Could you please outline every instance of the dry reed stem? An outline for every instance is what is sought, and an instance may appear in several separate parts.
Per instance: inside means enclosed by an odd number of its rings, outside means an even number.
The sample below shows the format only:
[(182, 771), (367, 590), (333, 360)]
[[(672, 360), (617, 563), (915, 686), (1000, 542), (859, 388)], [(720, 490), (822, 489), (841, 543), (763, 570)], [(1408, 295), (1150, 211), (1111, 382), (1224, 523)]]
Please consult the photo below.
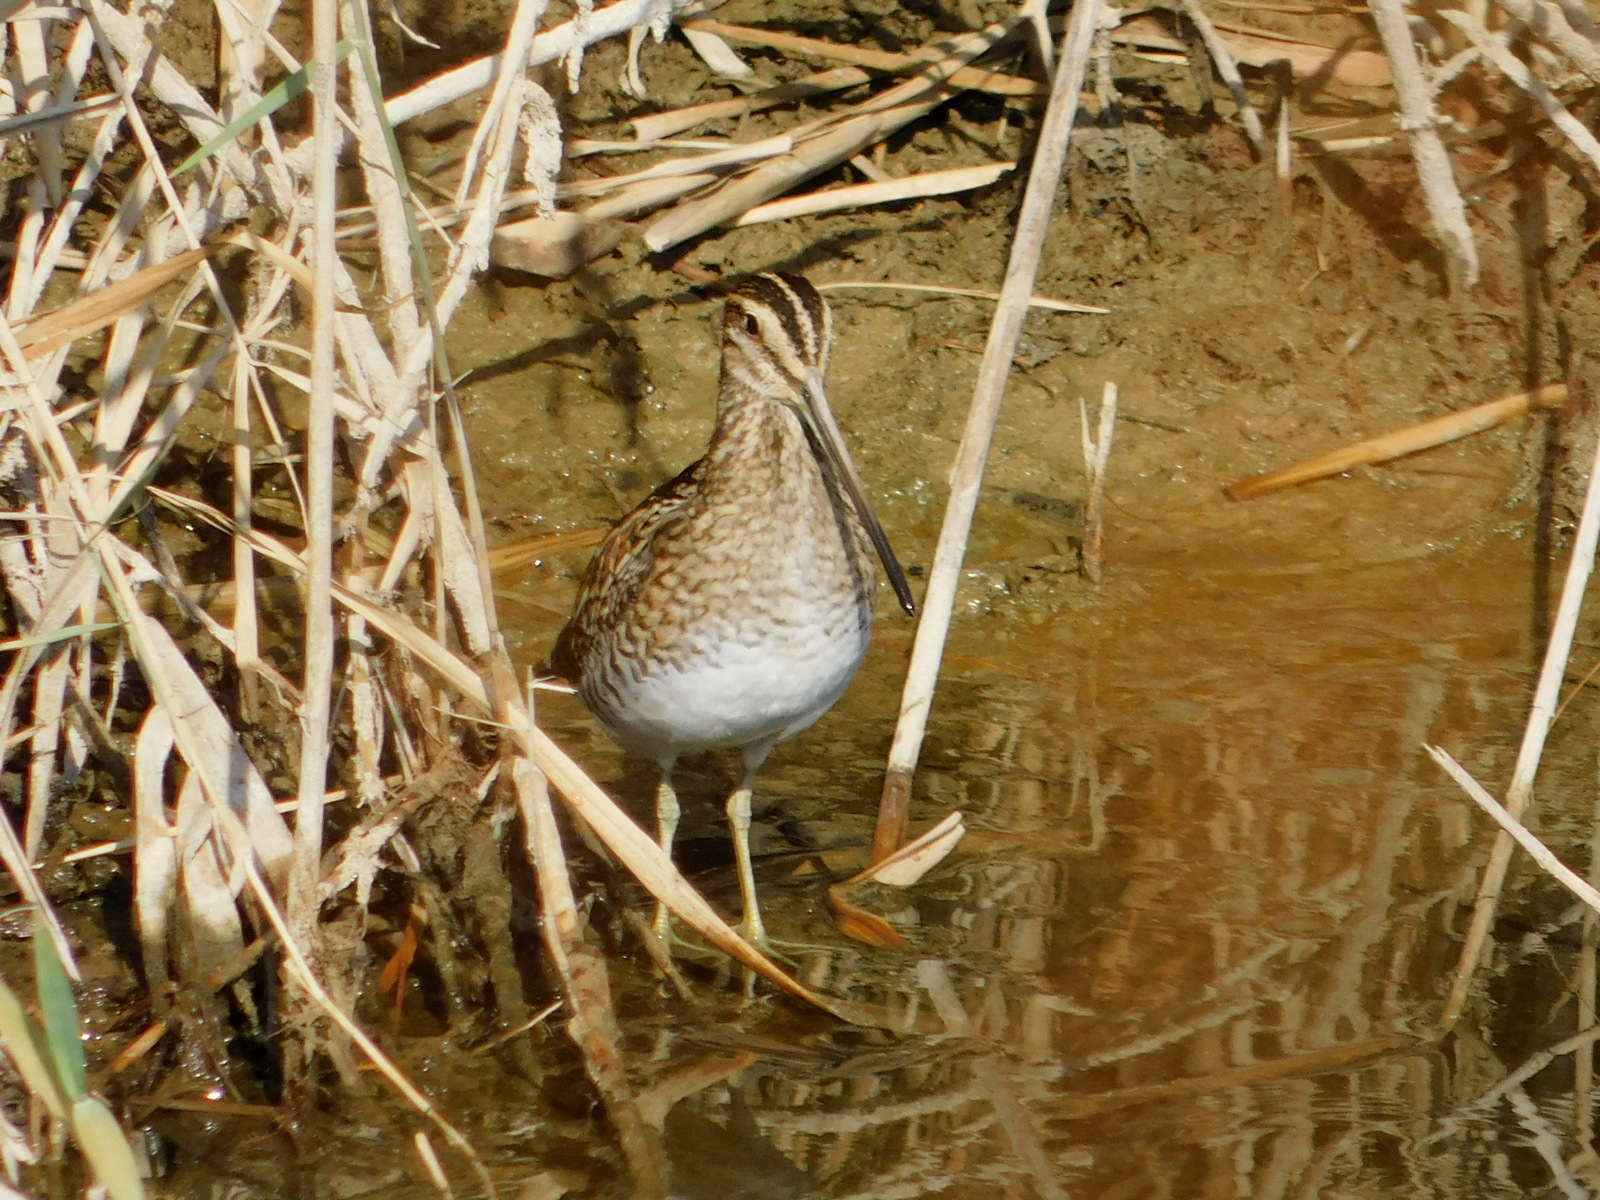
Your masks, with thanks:
[(738, 143), (729, 138), (707, 137), (696, 139), (671, 139), (656, 141), (573, 138), (564, 142), (564, 155), (566, 160), (597, 155), (624, 155), (655, 152), (704, 151), (722, 150)]
[(814, 74), (746, 96), (685, 107), (634, 118), (629, 123), (640, 143), (650, 143), (693, 128), (708, 121), (720, 119), (739, 119), (757, 112), (866, 83), (871, 76), (855, 67), (843, 67)]
[(1600, 141), (1557, 100), (1547, 87), (1536, 78), (1530, 68), (1512, 54), (1502, 38), (1490, 33), (1484, 26), (1466, 13), (1441, 10), (1440, 15), (1468, 37), (1480, 54), (1508, 79), (1534, 99), (1556, 127), (1591, 165), (1600, 171)]
[[(1502, 8), (1566, 57), (1594, 83), (1600, 83), (1600, 49), (1590, 37), (1573, 28), (1561, 6), (1546, 0), (1500, 0)], [(1443, 16), (1447, 10), (1440, 10)]]
[(457, 207), (466, 208), (475, 184), (479, 183), (479, 165), (491, 138), (500, 136), (505, 112), (513, 103), (513, 96), (524, 77), (526, 60), (548, 0), (518, 0), (489, 99), (475, 129), (463, 163), (456, 198)]
[(1002, 289), (980, 366), (971, 407), (951, 475), (951, 492), (922, 607), (889, 759), (871, 855), (874, 862), (887, 858), (903, 842), (908, 817), (911, 775), (917, 762), (954, 605), (956, 590), (993, 431), (1042, 251), (1058, 181), (1065, 164), (1067, 150), (1100, 11), (1100, 0), (1079, 0), (1072, 10), (1046, 114), (1040, 132)]
[[(797, 54), (824, 58), (893, 73), (919, 72), (944, 56), (939, 51), (923, 48), (910, 54), (900, 54), (836, 43), (747, 26), (727, 24), (706, 18), (696, 18), (679, 23), (683, 29), (711, 32), (748, 44), (767, 46)], [(1007, 96), (1042, 96), (1047, 89), (1035, 81), (975, 67), (962, 67), (949, 76), (948, 82), (955, 87)]]
[[(816, 285), (819, 291), (825, 292), (843, 290), (887, 290), (908, 291), (936, 295), (999, 301), (1001, 294), (990, 290), (890, 281), (832, 281)], [(1108, 314), (1112, 310), (1099, 306), (1085, 305), (1039, 296), (1031, 296), (1027, 298), (1027, 306), (1056, 312), (1080, 314)]]
[[(242, 539), (232, 539), (232, 562), (236, 602), (233, 615), (234, 657), (240, 672), (241, 706), (245, 720), (254, 723), (259, 716), (258, 671), (260, 662), (254, 566), (254, 557)], [(249, 528), (253, 519), (252, 506), (254, 473), (251, 431), (251, 393), (247, 358), (236, 356), (230, 392), (234, 436), (231, 453), (233, 517), (241, 528)]]
[(1035, 47), (1042, 73), (1047, 79), (1053, 76), (1054, 68), (1054, 47), (1048, 21), (1048, 0), (1023, 0), (1020, 10), (1029, 23), (1034, 36)]
[[(1600, 462), (1591, 457), (1589, 482), (1558, 609), (1551, 630), (1533, 701), (1504, 805), (1511, 818), (1521, 820), (1531, 797), (1533, 783), (1558, 700), (1587, 584), (1593, 569), (1597, 542), (1600, 538)], [(1497, 834), (1479, 887), (1463, 949), (1440, 1022), (1447, 1030), (1458, 1020), (1465, 1005), (1472, 978), (1483, 955), (1514, 844), (1511, 835), (1503, 830)]]
[(1538, 866), (1564, 886), (1581, 902), (1596, 912), (1600, 912), (1600, 892), (1567, 866), (1525, 826), (1489, 795), (1449, 753), (1437, 746), (1425, 745), (1424, 749), (1462, 788), (1472, 800), (1532, 857)]
[[(1237, 62), (1256, 67), (1264, 67), (1273, 62), (1288, 61), (1295, 78), (1302, 80), (1327, 75), (1332, 79), (1350, 86), (1381, 87), (1391, 85), (1392, 73), (1383, 55), (1370, 51), (1353, 51), (1290, 39), (1280, 34), (1226, 22), (1216, 22), (1220, 39)], [(1145, 47), (1181, 53), (1186, 49), (1185, 43), (1167, 31), (1158, 20), (1149, 16), (1136, 16), (1122, 22), (1110, 35), (1114, 43), (1136, 48)]]
[(1280, 92), (1278, 118), (1276, 122), (1274, 153), (1274, 172), (1278, 190), (1278, 212), (1285, 218), (1291, 214), (1293, 207), (1293, 170), (1292, 159), (1291, 114), (1292, 89), (1286, 86)]
[[(298, 810), (287, 904), (289, 935), (309, 959), (315, 955), (320, 898), (318, 892), (324, 833), (323, 797), (327, 787), (332, 672), (336, 649), (331, 595), (334, 524), (335, 376), (335, 219), (339, 141), (335, 118), (338, 21), (336, 0), (311, 0), (313, 57), (311, 84), (315, 152), (311, 180), (311, 266), (314, 282), (310, 312), (312, 348), (304, 473), (306, 481), (307, 588), (300, 728)], [(302, 1070), (310, 1059), (313, 1043), (308, 1029), (300, 1053)]]
[(1508, 396), (1316, 456), (1280, 470), (1234, 482), (1223, 489), (1230, 498), (1239, 501), (1250, 500), (1308, 482), (1343, 473), (1361, 465), (1375, 465), (1477, 434), (1536, 409), (1560, 409), (1567, 400), (1567, 385), (1559, 383)]
[(378, 108), (382, 82), (367, 75), (372, 65), (367, 50), (374, 44), (366, 4), (358, 0), (345, 0), (342, 22), (347, 37), (361, 41), (363, 49), (348, 59), (350, 100), (357, 124), (357, 150), (366, 193), (372, 209), (379, 248), (381, 283), (389, 333), (398, 358), (405, 356), (422, 335), (409, 229), (406, 219), (406, 190), (396, 173)]
[(1014, 161), (980, 166), (947, 169), (865, 184), (841, 187), (787, 198), (760, 205), (747, 211), (732, 223), (737, 227), (907, 200), (942, 196), (989, 186), (1016, 167)]
[(1270, 157), (1262, 123), (1249, 97), (1231, 50), (1197, 0), (1182, 0), (1182, 10), (1195, 25), (1221, 77), (1232, 95), (1248, 139), (1258, 161), (1264, 161)]
[(1118, 395), (1117, 385), (1108, 381), (1105, 385), (1099, 414), (1097, 439), (1090, 437), (1087, 407), (1080, 399), (1080, 413), (1082, 433), (1082, 448), (1087, 479), (1087, 501), (1085, 510), (1082, 561), (1084, 573), (1092, 583), (1100, 584), (1104, 577), (1103, 516), (1106, 472), (1114, 434)]
[(794, 149), (794, 141), (788, 134), (780, 134), (755, 142), (738, 144), (709, 153), (674, 159), (637, 171), (619, 175), (564, 182), (558, 186), (558, 196), (563, 199), (583, 199), (601, 195), (632, 185), (654, 180), (680, 177), (703, 172), (710, 172), (759, 160), (773, 158), (788, 154)]
[(435, 1189), (444, 1200), (454, 1200), (454, 1193), (435, 1151), (424, 1130), (419, 1129), (414, 1133), (413, 1144)]
[(944, 56), (907, 81), (849, 109), (845, 115), (818, 120), (788, 132), (797, 139), (793, 153), (771, 161), (720, 186), (704, 197), (686, 202), (662, 215), (647, 227), (642, 238), (649, 249), (657, 253), (735, 218), (752, 208), (784, 192), (797, 183), (847, 160), (850, 156), (932, 110), (948, 96), (948, 81), (960, 68), (1010, 34), (1015, 22), (1000, 22), (978, 33), (951, 39), (940, 49)]
[(19, 347), (35, 358), (43, 357), (110, 325), (120, 317), (136, 309), (151, 299), (163, 288), (213, 254), (219, 247), (212, 245), (190, 250), (149, 266), (124, 279), (77, 298), (49, 312), (34, 317), (14, 329)]
[(1395, 89), (1398, 94), (1402, 129), (1407, 133), (1416, 169), (1436, 235), (1445, 250), (1451, 284), (1469, 289), (1478, 281), (1479, 265), (1474, 239), (1466, 220), (1465, 206), (1455, 180), (1449, 157), (1438, 132), (1439, 118), (1434, 106), (1432, 91), (1419, 62), (1406, 12), (1400, 0), (1370, 0), (1369, 6), (1393, 72)]
[(535, 870), (540, 896), (541, 930), (570, 1012), (566, 1031), (580, 1049), (586, 1070), (615, 1126), (636, 1187), (643, 1195), (661, 1194), (666, 1182), (666, 1167), (659, 1136), (650, 1136), (631, 1088), (622, 1054), (604, 958), (585, 940), (550, 799), (547, 779), (528, 756), (521, 756), (513, 764), (513, 783), (524, 828), (526, 853)]

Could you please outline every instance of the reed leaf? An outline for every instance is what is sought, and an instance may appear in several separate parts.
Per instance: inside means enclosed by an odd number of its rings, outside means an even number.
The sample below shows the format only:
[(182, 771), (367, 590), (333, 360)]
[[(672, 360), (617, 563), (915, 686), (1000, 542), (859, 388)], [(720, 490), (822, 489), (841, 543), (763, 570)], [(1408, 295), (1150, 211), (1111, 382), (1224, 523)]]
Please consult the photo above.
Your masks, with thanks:
[(118, 621), (71, 625), (47, 630), (0, 642), (0, 651), (14, 651), (20, 649), (51, 644), (120, 627)]
[(99, 1181), (113, 1200), (143, 1200), (145, 1193), (138, 1163), (126, 1136), (113, 1115), (103, 1102), (93, 1097), (83, 1097), (72, 1104), (71, 1125), (75, 1140)]
[(42, 928), (37, 930), (33, 939), (37, 992), (48, 1050), (62, 1091), (67, 1098), (75, 1102), (86, 1096), (86, 1068), (76, 1005), (68, 979), (51, 941)]
[[(214, 137), (187, 157), (171, 174), (174, 178), (186, 172), (212, 156), (235, 139), (243, 132), (304, 93), (308, 89), (313, 63), (308, 63), (288, 75), (245, 112), (230, 122)], [(337, 43), (333, 66), (339, 64), (355, 47), (349, 39)]]

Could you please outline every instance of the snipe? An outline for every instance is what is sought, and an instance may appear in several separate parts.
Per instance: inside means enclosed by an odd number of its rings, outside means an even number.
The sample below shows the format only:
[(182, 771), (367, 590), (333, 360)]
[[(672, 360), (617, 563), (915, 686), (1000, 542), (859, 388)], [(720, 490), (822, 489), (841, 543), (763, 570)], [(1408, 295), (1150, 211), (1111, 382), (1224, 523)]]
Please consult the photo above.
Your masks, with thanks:
[[(730, 746), (742, 750), (742, 775), (726, 806), (734, 841), (748, 937), (765, 942), (751, 868), (749, 835), (752, 781), (775, 744), (811, 726), (834, 704), (854, 676), (870, 641), (876, 580), (872, 557), (880, 558), (903, 609), (914, 613), (910, 591), (833, 418), (823, 387), (832, 338), (831, 311), (811, 283), (793, 274), (762, 274), (733, 291), (724, 306), (721, 380), (715, 428), (706, 455), (650, 495), (612, 530), (583, 575), (574, 612), (558, 639), (550, 660), (621, 746), (656, 762), (661, 772), (655, 802), (660, 844), (670, 854), (680, 813), (671, 775), (679, 756)], [(657, 910), (657, 930), (666, 931), (666, 913)]]

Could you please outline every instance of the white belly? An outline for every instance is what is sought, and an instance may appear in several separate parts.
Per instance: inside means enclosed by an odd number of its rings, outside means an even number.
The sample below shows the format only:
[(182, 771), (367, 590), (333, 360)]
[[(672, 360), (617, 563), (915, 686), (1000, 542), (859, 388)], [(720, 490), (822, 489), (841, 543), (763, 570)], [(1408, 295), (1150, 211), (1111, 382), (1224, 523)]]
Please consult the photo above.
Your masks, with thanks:
[(609, 680), (620, 705), (597, 696), (584, 696), (620, 744), (630, 751), (658, 761), (721, 747), (759, 747), (761, 757), (770, 746), (810, 726), (833, 705), (851, 681), (864, 656), (870, 634), (870, 615), (867, 622), (841, 636), (791, 627), (781, 636), (746, 645), (724, 641), (704, 651), (679, 656), (679, 665), (658, 665), (635, 679)]

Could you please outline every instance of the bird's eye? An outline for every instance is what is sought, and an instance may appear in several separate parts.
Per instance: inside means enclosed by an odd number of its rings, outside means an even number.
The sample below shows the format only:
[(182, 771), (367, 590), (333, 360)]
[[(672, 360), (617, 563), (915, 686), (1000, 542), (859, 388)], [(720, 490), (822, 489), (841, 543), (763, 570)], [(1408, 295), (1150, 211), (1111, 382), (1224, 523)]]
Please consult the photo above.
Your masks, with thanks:
[(757, 319), (753, 314), (747, 313), (745, 316), (745, 328), (747, 333), (753, 336), (758, 334), (759, 330), (759, 324)]

